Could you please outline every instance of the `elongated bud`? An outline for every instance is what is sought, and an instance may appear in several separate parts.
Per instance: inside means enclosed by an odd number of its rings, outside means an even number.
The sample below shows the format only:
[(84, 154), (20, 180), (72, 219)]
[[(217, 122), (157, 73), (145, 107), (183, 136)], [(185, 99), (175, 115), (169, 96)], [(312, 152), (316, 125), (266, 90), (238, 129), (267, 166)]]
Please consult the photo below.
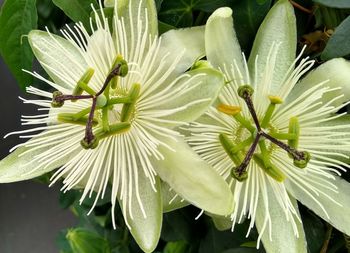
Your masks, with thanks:
[(272, 164), (271, 163), (266, 166), (263, 159), (262, 155), (258, 154), (254, 154), (253, 158), (260, 168), (264, 170), (268, 175), (274, 179), (279, 182), (283, 182), (284, 181), (286, 177), (284, 173), (279, 169)]
[(302, 159), (298, 159), (294, 158), (293, 160), (293, 164), (297, 167), (302, 169), (306, 167), (311, 158), (311, 154), (310, 153), (306, 151), (303, 151), (301, 152), (303, 157)]
[(72, 229), (67, 232), (66, 237), (72, 250), (72, 252), (77, 253), (111, 253), (110, 245), (109, 244), (107, 240), (102, 237), (98, 234), (82, 228), (75, 228), (77, 229)]
[(59, 99), (59, 97), (63, 95), (63, 93), (59, 91), (54, 91), (53, 94), (53, 98), (51, 104), (52, 107), (57, 108), (62, 107), (64, 104), (64, 100)]
[(234, 106), (222, 104), (221, 104), (217, 107), (218, 111), (219, 111), (228, 115), (233, 116), (234, 116), (241, 112), (241, 107), (239, 106)]
[(251, 97), (254, 92), (254, 89), (249, 85), (243, 85), (238, 88), (238, 95), (242, 98), (244, 98)]

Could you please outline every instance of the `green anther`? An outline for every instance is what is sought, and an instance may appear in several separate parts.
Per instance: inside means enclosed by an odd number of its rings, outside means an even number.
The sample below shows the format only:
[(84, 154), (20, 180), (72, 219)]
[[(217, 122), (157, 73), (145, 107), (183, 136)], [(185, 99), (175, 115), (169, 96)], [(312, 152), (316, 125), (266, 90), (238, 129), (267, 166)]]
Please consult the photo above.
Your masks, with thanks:
[(129, 121), (135, 109), (135, 105), (140, 92), (141, 86), (140, 84), (136, 83), (134, 83), (130, 90), (128, 95), (130, 98), (131, 102), (129, 103), (124, 104), (121, 113), (120, 120), (121, 122), (125, 122)]
[(295, 136), (295, 138), (290, 140), (288, 140), (288, 145), (292, 148), (297, 149), (298, 147), (300, 131), (300, 127), (299, 125), (298, 118), (296, 117), (291, 117), (289, 123), (289, 128), (288, 133), (290, 134), (294, 134)]
[(309, 152), (305, 151), (301, 152), (303, 155), (303, 159), (301, 159), (299, 160), (294, 158), (293, 160), (293, 164), (297, 167), (302, 169), (306, 167), (311, 158), (311, 156)]
[(96, 131), (96, 136), (101, 139), (104, 138), (125, 132), (130, 129), (131, 125), (129, 122), (123, 122), (119, 123), (113, 124), (109, 126), (109, 131), (104, 131), (101, 128)]
[[(88, 118), (87, 116), (83, 116), (78, 118), (76, 115), (77, 114), (63, 113), (59, 113), (57, 117), (58, 121), (65, 123), (75, 124), (79, 125), (83, 125), (85, 126), (87, 124)], [(93, 126), (97, 125), (98, 122), (94, 118), (93, 122)]]
[(120, 104), (131, 103), (131, 100), (129, 96), (125, 96), (127, 97), (123, 97), (111, 98), (108, 100), (107, 105), (110, 106), (116, 104)]
[(231, 177), (235, 178), (237, 181), (241, 182), (245, 181), (248, 177), (248, 172), (246, 171), (241, 172), (241, 173), (237, 171), (237, 168), (235, 167), (234, 166), (231, 170)]
[(249, 132), (254, 133), (256, 130), (254, 126), (253, 128), (253, 125), (247, 120), (239, 113), (233, 116), (236, 121), (238, 122), (248, 130)]
[(274, 138), (281, 140), (295, 140), (297, 137), (297, 135), (293, 133), (283, 133), (273, 132), (269, 132), (269, 135)]
[[(72, 95), (74, 96), (81, 95), (85, 90), (88, 94), (92, 95), (94, 95), (96, 94), (93, 89), (91, 89), (88, 85), (91, 79), (94, 74), (94, 69), (90, 68), (87, 69), (87, 70), (80, 79), (74, 89)], [(77, 100), (73, 100), (71, 101), (75, 101)]]
[(246, 98), (247, 96), (251, 97), (254, 92), (254, 89), (249, 85), (243, 85), (238, 88), (238, 95), (242, 98)]
[(271, 104), (282, 104), (283, 102), (282, 98), (281, 98), (278, 96), (274, 96), (270, 95), (269, 97), (268, 95), (269, 101), (270, 99)]
[(92, 140), (89, 142), (84, 138), (80, 143), (83, 148), (86, 149), (94, 149), (98, 146), (99, 142), (99, 140), (95, 135)]
[(108, 107), (104, 107), (103, 109), (102, 107), (102, 125), (103, 131), (110, 131), (109, 122), (109, 109)]
[(64, 101), (57, 100), (58, 97), (63, 95), (63, 93), (59, 91), (54, 91), (53, 93), (51, 105), (52, 107), (57, 108), (62, 107), (64, 105)]
[(254, 154), (253, 158), (259, 167), (271, 177), (277, 181), (279, 182), (283, 182), (284, 181), (286, 177), (284, 173), (279, 169), (272, 164), (268, 165), (270, 166), (265, 166), (262, 155), (260, 154)]
[(100, 108), (104, 107), (107, 103), (107, 99), (105, 95), (102, 94), (98, 96), (97, 99), (96, 103), (96, 107)]
[(226, 134), (220, 134), (219, 137), (220, 142), (225, 151), (230, 158), (237, 166), (241, 164), (243, 159), (242, 158), (240, 154), (234, 151), (236, 145), (235, 144)]

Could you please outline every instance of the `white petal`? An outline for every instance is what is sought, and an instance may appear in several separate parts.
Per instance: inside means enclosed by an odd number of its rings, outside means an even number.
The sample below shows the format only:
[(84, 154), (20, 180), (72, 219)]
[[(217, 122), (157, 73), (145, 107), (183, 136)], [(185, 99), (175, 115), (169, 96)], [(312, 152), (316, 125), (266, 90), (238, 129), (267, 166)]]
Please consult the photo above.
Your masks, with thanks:
[(331, 92), (327, 92), (322, 99), (325, 103), (338, 96), (343, 94), (344, 96), (333, 103), (334, 107), (340, 105), (344, 102), (350, 101), (350, 62), (342, 58), (337, 58), (326, 62), (321, 65), (311, 72), (304, 78), (300, 81), (292, 92), (291, 96), (296, 97), (304, 92), (309, 89), (323, 82), (328, 80), (329, 81), (323, 85), (332, 88), (341, 88)]
[[(301, 223), (297, 220), (295, 220), (296, 228), (298, 232), (298, 238), (295, 234), (291, 220), (287, 221), (285, 210), (283, 210), (275, 197), (272, 189), (270, 185), (266, 183), (268, 198), (268, 211), (271, 218), (271, 236), (268, 231), (264, 232), (261, 238), (265, 249), (267, 253), (274, 253), (278, 252), (289, 253), (308, 253), (307, 248), (305, 235), (303, 227)], [(256, 226), (260, 234), (262, 231), (264, 226), (266, 211), (265, 212), (266, 204), (262, 199), (263, 198), (260, 194), (260, 198), (258, 204), (256, 218)], [(300, 217), (296, 200), (291, 197), (291, 201), (295, 210), (296, 210), (298, 216)], [(265, 226), (269, 226), (269, 224), (265, 224)]]
[(210, 63), (215, 67), (224, 70), (225, 66), (230, 67), (235, 60), (241, 72), (244, 70), (243, 61), (241, 50), (233, 25), (232, 11), (229, 7), (224, 7), (216, 10), (209, 18), (206, 25), (205, 36), (205, 44), (207, 57)]
[(29, 42), (34, 54), (45, 70), (54, 81), (57, 84), (65, 88), (73, 88), (84, 73), (88, 67), (80, 51), (72, 43), (61, 37), (43, 31), (33, 30), (28, 35)]
[[(350, 235), (350, 183), (339, 177), (335, 175), (335, 181), (332, 181), (333, 184), (338, 187), (338, 193), (332, 191), (328, 191), (329, 198), (322, 194), (316, 196), (317, 200), (321, 203), (325, 210), (326, 210), (327, 214), (321, 209), (321, 207), (312, 200), (309, 195), (305, 194), (301, 189), (289, 182), (288, 191), (303, 204), (305, 205), (329, 223), (339, 230), (346, 234)], [(315, 182), (314, 187), (319, 187), (316, 183), (321, 184), (324, 182), (320, 181), (321, 182)]]
[[(162, 219), (163, 215), (160, 182), (159, 178), (157, 178), (155, 187), (158, 191), (156, 193), (151, 186), (149, 179), (145, 177), (141, 170), (138, 176), (139, 180), (140, 197), (142, 201), (144, 210), (147, 217), (144, 216), (139, 207), (139, 204), (134, 190), (132, 200), (132, 219), (129, 215), (130, 211), (126, 211), (126, 217), (124, 217), (127, 221), (130, 227), (130, 231), (137, 243), (142, 249), (144, 251), (148, 253), (153, 252), (158, 243), (160, 236), (162, 223)], [(122, 205), (123, 201), (120, 201), (120, 205)]]
[[(293, 6), (292, 6), (288, 0), (280, 0), (273, 6), (265, 18), (259, 29), (255, 39), (248, 63), (249, 68), (253, 77), (257, 73), (257, 85), (263, 81), (263, 75), (266, 67), (274, 70), (272, 84), (272, 90), (277, 90), (290, 66), (293, 62), (295, 58), (297, 37), (296, 34), (296, 24)], [(278, 54), (274, 66), (266, 66), (268, 62), (268, 57), (272, 43), (280, 43)], [(257, 67), (255, 64), (256, 56), (258, 56)]]
[(177, 141), (164, 139), (170, 147), (177, 151), (175, 152), (165, 147), (158, 148), (165, 158), (164, 160), (154, 160), (154, 165), (157, 172), (162, 179), (169, 184), (171, 188), (175, 191), (182, 197), (194, 205), (206, 211), (220, 215), (229, 215), (233, 210), (233, 197), (230, 189), (224, 180), (218, 175), (216, 171), (199, 157), (185, 142), (180, 139)]

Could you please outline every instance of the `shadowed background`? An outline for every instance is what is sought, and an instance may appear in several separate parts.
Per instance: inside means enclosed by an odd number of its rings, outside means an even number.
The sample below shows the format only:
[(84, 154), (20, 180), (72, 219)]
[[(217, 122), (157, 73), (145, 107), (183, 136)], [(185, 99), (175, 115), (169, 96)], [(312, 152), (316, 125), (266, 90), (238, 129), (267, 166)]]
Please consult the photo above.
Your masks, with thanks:
[[(59, 190), (58, 186), (50, 188), (46, 185), (30, 181), (8, 184), (0, 184), (0, 253), (53, 253), (58, 252), (55, 244), (55, 240), (60, 230), (66, 228), (73, 226), (77, 223), (75, 218), (69, 210), (62, 210), (59, 206), (58, 202)], [(0, 62), (0, 78), (1, 82), (0, 103), (0, 113), (1, 117), (0, 130), (0, 159), (4, 158), (8, 153), (9, 149), (22, 141), (16, 136), (12, 136), (4, 140), (3, 137), (6, 133), (26, 128), (20, 125), (20, 114), (32, 115), (37, 113), (35, 106), (25, 105), (18, 99), (18, 96), (24, 97), (28, 96), (23, 92), (19, 88), (1, 57)], [(0, 0), (0, 6), (4, 1)]]

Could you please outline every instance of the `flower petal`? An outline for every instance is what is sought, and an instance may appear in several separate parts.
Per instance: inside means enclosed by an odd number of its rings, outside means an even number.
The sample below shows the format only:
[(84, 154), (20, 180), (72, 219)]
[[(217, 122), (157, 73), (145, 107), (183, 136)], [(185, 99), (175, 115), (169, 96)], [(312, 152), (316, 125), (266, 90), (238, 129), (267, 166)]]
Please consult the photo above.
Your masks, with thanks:
[(164, 213), (173, 211), (189, 205), (190, 204), (181, 197), (172, 189), (170, 187), (168, 184), (162, 181), (161, 185), (162, 189), (163, 209), (163, 211)]
[(42, 66), (55, 83), (65, 88), (72, 89), (76, 84), (76, 83), (84, 73), (88, 67), (88, 66), (81, 53), (73, 44), (62, 37), (38, 30), (32, 30), (28, 36), (29, 42), (34, 54)]
[(291, 95), (294, 98), (311, 88), (324, 81), (330, 80), (324, 85), (331, 88), (341, 88), (341, 89), (326, 93), (323, 97), (323, 102), (327, 102), (336, 97), (337, 96), (344, 94), (344, 96), (333, 103), (334, 107), (340, 105), (344, 102), (350, 101), (350, 62), (342, 58), (336, 58), (331, 60), (324, 63), (311, 72), (297, 84)]
[(243, 60), (240, 46), (233, 26), (232, 10), (228, 7), (224, 7), (216, 10), (209, 18), (206, 25), (205, 32), (205, 44), (207, 57), (210, 63), (216, 68), (225, 69), (225, 66), (230, 67), (233, 62), (236, 61), (237, 65), (242, 72), (244, 69), (243, 64)]
[[(218, 71), (211, 68), (200, 68), (188, 72), (180, 79), (174, 85), (171, 90), (166, 92), (168, 93), (163, 95), (167, 97), (160, 104), (154, 103), (154, 110), (160, 110), (169, 111), (166, 115), (161, 117), (161, 119), (175, 121), (175, 125), (182, 124), (177, 122), (191, 122), (195, 120), (204, 113), (215, 100), (224, 84), (224, 78), (221, 72)], [(151, 101), (160, 96), (161, 94), (157, 93), (147, 99)]]
[[(108, 0), (110, 1), (106, 1), (109, 6), (114, 2), (115, 10), (118, 10), (118, 16), (124, 19), (125, 29), (127, 33), (129, 33), (130, 39), (132, 38), (136, 39), (142, 32), (146, 31), (154, 37), (158, 35), (158, 26), (156, 6), (154, 0), (124, 0), (112, 1)], [(132, 47), (129, 46), (129, 50), (133, 50)], [(134, 45), (135, 48), (138, 45)], [(128, 41), (131, 42), (131, 40)]]
[[(132, 201), (131, 205), (133, 218), (131, 218), (128, 211), (126, 211), (125, 219), (126, 219), (130, 227), (130, 231), (133, 237), (142, 250), (147, 253), (153, 252), (157, 245), (160, 237), (162, 223), (162, 219), (163, 215), (160, 182), (159, 178), (156, 178), (156, 185), (155, 185), (157, 192), (155, 192), (151, 186), (148, 178), (141, 172), (138, 177), (139, 179), (139, 189), (143, 189), (139, 192), (140, 194), (140, 198), (143, 204), (144, 210), (147, 216), (145, 218), (140, 208), (138, 201), (134, 190), (133, 192)], [(123, 201), (120, 201), (120, 205), (122, 206)]]
[(154, 166), (160, 177), (175, 191), (182, 197), (197, 207), (209, 212), (220, 215), (228, 215), (232, 213), (233, 209), (233, 196), (229, 187), (222, 177), (219, 176), (216, 171), (199, 157), (183, 140), (179, 139), (176, 141), (168, 139), (162, 140), (173, 149), (177, 151), (175, 152), (166, 147), (160, 146), (159, 151), (164, 155), (165, 159), (163, 160), (153, 160)]
[[(204, 26), (197, 27), (187, 28), (183, 29), (171, 30), (161, 35), (160, 38), (161, 42), (160, 53), (161, 56), (167, 55), (165, 65), (165, 69), (169, 68), (174, 62), (178, 62), (173, 71), (167, 80), (170, 81), (174, 80), (178, 75), (183, 73), (192, 66), (194, 62), (205, 55), (204, 34)], [(177, 59), (180, 54), (183, 54), (179, 62)]]
[[(262, 82), (263, 75), (266, 67), (274, 70), (272, 85), (272, 90), (277, 90), (286, 73), (293, 62), (295, 58), (297, 40), (296, 29), (296, 22), (293, 8), (288, 0), (280, 0), (273, 6), (265, 18), (259, 29), (255, 39), (248, 63), (249, 68), (251, 71), (252, 76), (257, 75), (257, 83)], [(273, 42), (277, 43), (281, 43), (276, 60), (275, 65), (273, 66), (266, 66), (271, 46)], [(257, 67), (255, 65), (255, 61), (257, 55), (258, 57)]]
[(31, 179), (40, 176), (57, 168), (67, 162), (67, 156), (63, 156), (60, 160), (47, 166), (39, 166), (38, 168), (38, 163), (32, 162), (34, 157), (41, 154), (45, 151), (51, 147), (47, 147), (36, 149), (35, 150), (29, 147), (20, 147), (0, 161), (0, 183), (7, 183), (21, 181)]
[[(289, 182), (290, 184), (287, 190), (304, 205), (305, 205), (333, 226), (344, 233), (350, 235), (350, 183), (339, 177), (335, 175), (335, 181), (331, 181), (338, 189), (338, 193), (332, 191), (328, 191), (329, 198), (322, 194), (316, 197), (317, 199), (327, 212), (328, 218), (326, 214), (321, 208), (321, 207), (312, 200), (309, 195), (304, 193), (300, 188), (293, 185)], [(315, 177), (315, 183), (314, 187), (320, 187), (316, 184), (324, 184), (323, 181), (317, 181)], [(343, 206), (340, 206), (334, 202), (341, 204)]]
[[(281, 207), (274, 195), (273, 190), (269, 184), (266, 184), (268, 197), (268, 211), (271, 218), (271, 241), (268, 231), (264, 232), (261, 238), (265, 249), (267, 253), (283, 252), (284, 253), (307, 253), (307, 247), (305, 235), (303, 227), (301, 223), (297, 220), (295, 220), (296, 227), (300, 237), (296, 237), (291, 221), (287, 221), (286, 217), (285, 212)], [(260, 194), (256, 215), (256, 226), (260, 234), (264, 224), (266, 207), (263, 205), (266, 204), (262, 201), (262, 197)], [(296, 211), (298, 216), (300, 217), (296, 200), (290, 197), (291, 203)]]

